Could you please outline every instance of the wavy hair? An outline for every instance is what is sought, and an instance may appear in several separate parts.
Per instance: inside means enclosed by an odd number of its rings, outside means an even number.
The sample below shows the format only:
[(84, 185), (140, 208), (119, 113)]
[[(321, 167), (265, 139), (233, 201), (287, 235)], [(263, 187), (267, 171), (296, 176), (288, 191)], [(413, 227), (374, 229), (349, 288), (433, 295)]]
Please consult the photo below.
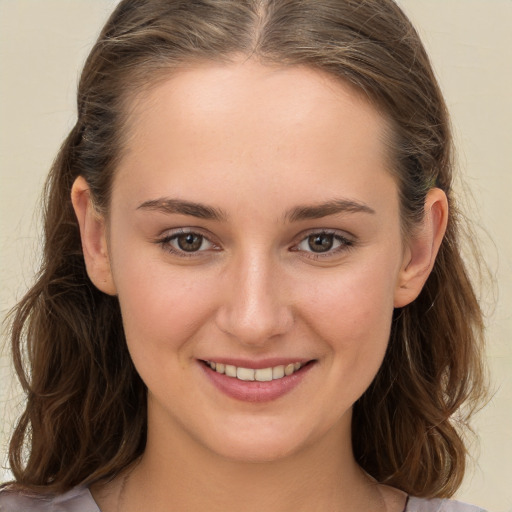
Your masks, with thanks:
[(393, 0), (122, 0), (112, 14), (87, 59), (78, 87), (78, 120), (60, 149), (46, 184), (43, 263), (35, 284), (14, 310), (11, 327), (14, 364), (27, 397), (26, 408), (17, 425), (10, 444), (10, 465), (18, 486), (37, 491), (62, 492), (78, 484), (86, 484), (116, 475), (144, 452), (146, 433), (146, 390), (131, 361), (126, 346), (118, 300), (97, 290), (86, 275), (79, 230), (70, 200), (70, 188), (78, 175), (85, 177), (97, 207), (108, 214), (112, 179), (124, 146), (130, 101), (181, 65), (196, 61), (212, 60), (227, 62), (240, 55), (283, 66), (303, 65), (325, 72), (358, 89), (388, 120), (392, 132), (388, 139), (391, 168), (399, 188), (403, 230), (406, 237), (422, 217), (426, 193), (434, 186), (446, 191), (450, 207), (448, 228), (432, 272), (418, 299), (394, 313), (389, 347), (382, 366), (372, 385), (353, 407), (353, 444), (356, 460), (373, 478), (420, 497), (449, 497), (456, 491), (464, 474), (466, 451), (461, 430), (483, 393), (482, 340), (482, 314), (460, 253), (459, 216), (452, 195), (452, 143), (447, 109), (423, 45), (409, 20)]

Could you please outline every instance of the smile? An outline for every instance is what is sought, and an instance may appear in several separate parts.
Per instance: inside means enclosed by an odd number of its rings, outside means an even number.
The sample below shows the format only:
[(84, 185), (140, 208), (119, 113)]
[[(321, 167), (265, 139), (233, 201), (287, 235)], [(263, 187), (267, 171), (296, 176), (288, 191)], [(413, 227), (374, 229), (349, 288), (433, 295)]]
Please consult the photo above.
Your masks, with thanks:
[(299, 362), (258, 369), (245, 368), (227, 364), (219, 363), (212, 361), (206, 361), (205, 363), (213, 370), (218, 373), (226, 375), (228, 377), (235, 378), (242, 381), (250, 381), (267, 382), (275, 380), (278, 380), (291, 375), (302, 368), (304, 364)]

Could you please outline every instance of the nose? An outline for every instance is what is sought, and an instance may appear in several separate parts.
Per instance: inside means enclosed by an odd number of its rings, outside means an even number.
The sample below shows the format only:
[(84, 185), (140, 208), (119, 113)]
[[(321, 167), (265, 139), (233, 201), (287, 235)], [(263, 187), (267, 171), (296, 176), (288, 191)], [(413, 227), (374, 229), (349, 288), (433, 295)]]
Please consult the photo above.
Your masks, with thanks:
[(285, 288), (283, 284), (283, 274), (280, 270), (278, 263), (274, 262), (268, 257), (254, 255), (243, 258), (238, 262), (232, 264), (223, 283), (222, 302), (217, 311), (216, 319), (219, 329), (234, 338), (241, 344), (254, 347), (263, 347), (268, 341), (285, 334), (290, 330), (293, 324), (293, 314), (292, 305), (286, 298)]

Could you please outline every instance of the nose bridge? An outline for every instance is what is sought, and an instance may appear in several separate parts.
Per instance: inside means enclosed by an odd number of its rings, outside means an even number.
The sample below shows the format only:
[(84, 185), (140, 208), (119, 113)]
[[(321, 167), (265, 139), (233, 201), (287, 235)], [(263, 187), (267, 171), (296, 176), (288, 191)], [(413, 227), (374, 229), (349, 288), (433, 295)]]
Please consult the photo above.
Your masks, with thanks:
[(228, 291), (220, 308), (218, 317), (219, 327), (225, 332), (237, 338), (241, 344), (263, 345), (271, 338), (286, 333), (293, 321), (291, 307), (287, 302), (283, 288), (279, 263), (265, 249), (252, 247), (244, 251), (231, 264), (228, 274), (229, 283), (226, 283)]

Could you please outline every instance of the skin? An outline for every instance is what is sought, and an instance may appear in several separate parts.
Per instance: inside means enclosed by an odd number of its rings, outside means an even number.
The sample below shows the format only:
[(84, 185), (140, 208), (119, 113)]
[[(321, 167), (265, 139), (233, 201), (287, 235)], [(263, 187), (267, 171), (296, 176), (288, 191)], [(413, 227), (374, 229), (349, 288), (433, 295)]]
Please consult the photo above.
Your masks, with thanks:
[[(310, 69), (270, 67), (251, 60), (227, 65), (206, 63), (179, 71), (135, 100), (129, 125), (129, 143), (116, 173), (108, 220), (94, 211), (86, 182), (78, 177), (71, 195), (80, 225), (88, 274), (101, 291), (119, 296), (129, 351), (148, 389), (148, 447), (138, 464), (109, 484), (93, 487), (93, 493), (103, 512), (140, 510), (301, 511), (402, 511), (405, 495), (375, 482), (356, 465), (351, 448), (351, 407), (370, 384), (382, 363), (388, 340), (393, 309), (414, 301), (430, 272), (446, 226), (447, 210), (445, 194), (434, 188), (427, 196), (424, 221), (407, 244), (401, 238), (398, 195), (385, 150), (386, 120), (352, 88)], [(293, 390), (274, 400), (256, 403), (239, 400), (220, 392), (205, 375), (202, 359), (218, 361), (226, 357), (256, 362), (268, 358), (312, 361), (307, 373)], [(180, 229), (200, 235), (200, 249), (194, 252), (181, 251), (176, 236)], [(176, 200), (202, 204), (218, 215), (204, 219), (205, 210), (175, 211)], [(323, 235), (333, 247), (319, 254), (312, 251), (309, 235)], [(345, 206), (334, 211), (324, 204)]]

